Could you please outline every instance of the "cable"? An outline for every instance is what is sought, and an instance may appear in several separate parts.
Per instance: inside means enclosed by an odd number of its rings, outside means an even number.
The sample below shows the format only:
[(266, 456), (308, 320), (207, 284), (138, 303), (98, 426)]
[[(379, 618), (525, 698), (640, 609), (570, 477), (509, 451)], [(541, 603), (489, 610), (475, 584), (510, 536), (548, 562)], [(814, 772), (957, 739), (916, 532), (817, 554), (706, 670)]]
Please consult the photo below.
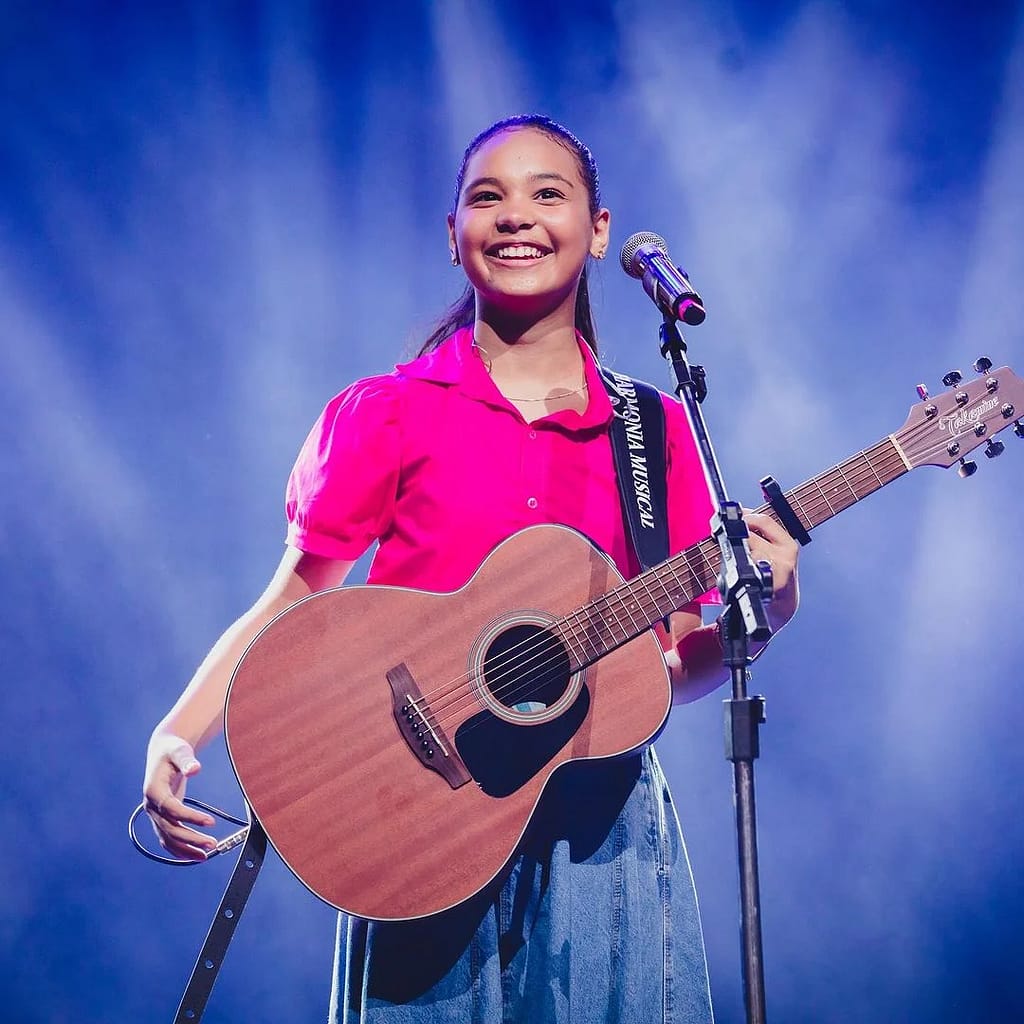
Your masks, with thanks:
[(242, 819), (197, 799), (187, 796), (183, 801), (188, 805), (198, 808), (224, 820), (243, 827), (219, 842), (210, 852), (204, 860), (189, 860), (155, 854), (145, 847), (136, 835), (135, 826), (138, 819), (145, 811), (145, 803), (140, 803), (129, 818), (128, 825), (128, 834), (135, 848), (145, 857), (158, 863), (176, 867), (187, 867), (202, 863), (219, 854), (230, 850), (244, 841), (249, 831), (250, 821)]

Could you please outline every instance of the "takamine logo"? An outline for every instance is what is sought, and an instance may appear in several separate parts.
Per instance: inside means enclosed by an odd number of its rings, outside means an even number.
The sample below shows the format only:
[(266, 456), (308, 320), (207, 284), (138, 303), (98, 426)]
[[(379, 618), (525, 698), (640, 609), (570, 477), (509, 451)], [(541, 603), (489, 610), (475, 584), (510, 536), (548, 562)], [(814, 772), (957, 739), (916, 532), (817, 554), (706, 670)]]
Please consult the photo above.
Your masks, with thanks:
[(974, 428), (983, 417), (998, 406), (999, 400), (995, 397), (990, 397), (974, 407), (965, 407), (958, 409), (954, 415), (940, 417), (939, 422), (940, 429), (948, 431), (951, 436), (957, 436), (966, 430)]

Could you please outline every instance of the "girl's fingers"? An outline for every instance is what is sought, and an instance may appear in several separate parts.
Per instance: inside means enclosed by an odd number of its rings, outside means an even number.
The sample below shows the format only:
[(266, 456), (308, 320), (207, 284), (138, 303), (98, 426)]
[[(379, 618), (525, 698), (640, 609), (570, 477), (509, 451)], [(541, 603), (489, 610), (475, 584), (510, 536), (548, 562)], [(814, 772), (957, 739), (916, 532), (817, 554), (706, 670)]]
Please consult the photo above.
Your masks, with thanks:
[[(195, 858), (201, 853), (205, 859), (204, 851), (209, 850), (216, 846), (217, 840), (182, 824), (176, 818), (169, 807), (165, 807), (157, 816), (150, 815), (154, 828), (161, 843), (168, 849), (173, 849), (176, 855), (183, 855)], [(197, 822), (197, 824), (205, 824), (208, 822)], [(210, 819), (209, 824), (214, 823)]]
[(196, 844), (190, 843), (183, 838), (164, 834), (157, 830), (157, 837), (161, 847), (174, 856), (185, 860), (206, 860), (208, 856), (208, 850)]
[(785, 546), (796, 545), (796, 543), (785, 529), (770, 516), (754, 513), (745, 513), (744, 518), (748, 525), (750, 532), (773, 544), (777, 544)]
[(169, 822), (186, 822), (197, 825), (208, 827), (215, 825), (215, 820), (211, 815), (196, 808), (191, 807), (182, 800), (171, 793), (162, 801), (158, 807), (154, 808), (161, 817)]

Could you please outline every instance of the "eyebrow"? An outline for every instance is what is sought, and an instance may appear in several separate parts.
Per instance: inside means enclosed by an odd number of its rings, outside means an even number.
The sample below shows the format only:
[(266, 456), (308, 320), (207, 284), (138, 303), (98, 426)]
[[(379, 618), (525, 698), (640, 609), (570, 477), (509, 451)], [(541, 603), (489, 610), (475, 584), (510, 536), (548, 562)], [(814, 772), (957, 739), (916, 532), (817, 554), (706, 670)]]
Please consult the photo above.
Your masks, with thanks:
[[(541, 172), (532, 174), (527, 179), (532, 183), (540, 181), (555, 180), (562, 182), (570, 188), (575, 188), (574, 183), (558, 173), (552, 172)], [(500, 187), (502, 184), (501, 180), (495, 177), (478, 177), (464, 187), (464, 193), (469, 192), (483, 185), (491, 185)]]

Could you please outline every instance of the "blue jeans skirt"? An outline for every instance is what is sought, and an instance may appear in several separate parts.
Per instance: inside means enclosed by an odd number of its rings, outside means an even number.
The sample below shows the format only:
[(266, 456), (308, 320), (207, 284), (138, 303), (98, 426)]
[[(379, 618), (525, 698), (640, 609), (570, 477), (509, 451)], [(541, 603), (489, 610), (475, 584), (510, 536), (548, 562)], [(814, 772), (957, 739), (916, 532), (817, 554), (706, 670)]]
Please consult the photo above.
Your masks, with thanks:
[(697, 901), (688, 859), (668, 788), (652, 747), (639, 754), (618, 760), (565, 766), (552, 780), (531, 825), (523, 847), (501, 885), (444, 914), (413, 922), (381, 923), (340, 915), (329, 1024), (583, 1024), (712, 1023), (713, 1017)]

